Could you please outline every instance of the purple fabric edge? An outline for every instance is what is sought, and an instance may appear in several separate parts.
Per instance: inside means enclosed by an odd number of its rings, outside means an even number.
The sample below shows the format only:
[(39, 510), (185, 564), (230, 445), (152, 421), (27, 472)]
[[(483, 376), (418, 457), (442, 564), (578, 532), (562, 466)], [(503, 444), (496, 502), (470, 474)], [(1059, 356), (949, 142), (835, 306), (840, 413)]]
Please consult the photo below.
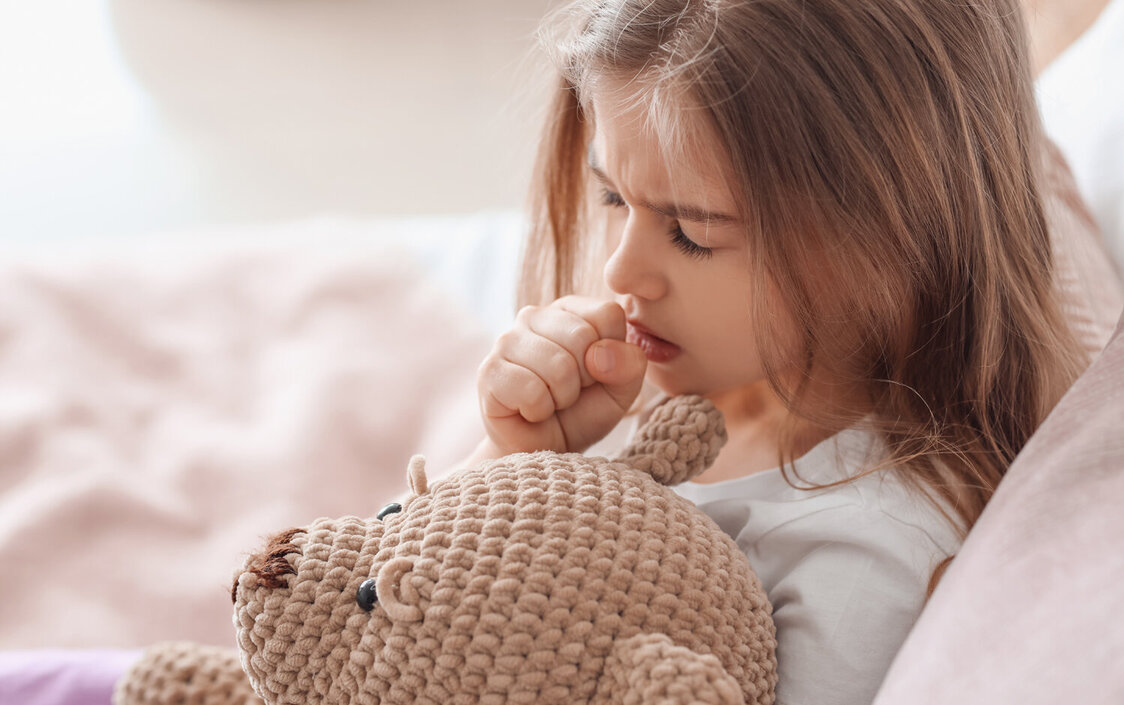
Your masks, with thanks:
[(110, 705), (114, 688), (121, 675), (142, 654), (141, 650), (107, 649), (35, 649), (31, 650), (0, 650), (0, 703), (26, 705)]

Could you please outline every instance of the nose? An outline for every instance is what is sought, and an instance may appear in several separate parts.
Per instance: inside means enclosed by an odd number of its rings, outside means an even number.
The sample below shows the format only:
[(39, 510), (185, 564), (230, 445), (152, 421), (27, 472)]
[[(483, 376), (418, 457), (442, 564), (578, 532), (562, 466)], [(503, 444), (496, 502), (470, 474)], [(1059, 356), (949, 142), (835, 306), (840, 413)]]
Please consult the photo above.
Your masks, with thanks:
[(604, 267), (603, 274), (604, 282), (614, 293), (652, 300), (662, 297), (666, 292), (667, 284), (665, 276), (658, 266), (657, 249), (652, 246), (652, 225), (644, 223), (639, 215), (633, 210), (629, 215), (619, 239)]

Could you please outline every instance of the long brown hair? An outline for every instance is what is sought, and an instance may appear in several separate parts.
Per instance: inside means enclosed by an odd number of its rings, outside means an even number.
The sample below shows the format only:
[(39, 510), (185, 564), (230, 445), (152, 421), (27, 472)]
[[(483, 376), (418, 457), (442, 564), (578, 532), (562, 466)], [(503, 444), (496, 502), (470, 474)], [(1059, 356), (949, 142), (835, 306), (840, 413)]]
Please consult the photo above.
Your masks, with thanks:
[[(589, 0), (565, 8), (546, 26), (560, 29), (547, 41), (560, 75), (540, 149), (531, 200), (532, 226), (521, 276), (519, 306), (589, 289), (591, 189), (584, 151), (592, 133), (589, 95), (597, 81), (623, 79), (649, 107), (654, 128), (677, 145), (693, 133), (714, 135), (726, 157), (750, 252), (758, 346), (770, 385), (793, 414), (827, 429), (842, 429), (865, 417), (885, 442), (890, 457), (861, 474), (896, 465), (903, 479), (931, 500), (963, 537), (974, 523), (1016, 454), (1088, 361), (1061, 317), (1052, 278), (1051, 250), (1038, 182), (1044, 154), (1019, 0), (753, 0)], [(800, 339), (795, 349), (773, 342), (786, 339), (768, 325), (778, 305), (796, 322)], [(843, 405), (820, 393), (827, 379), (857, 391), (863, 403)], [(948, 561), (932, 574), (930, 593)], [(782, 470), (793, 454), (781, 448)]]

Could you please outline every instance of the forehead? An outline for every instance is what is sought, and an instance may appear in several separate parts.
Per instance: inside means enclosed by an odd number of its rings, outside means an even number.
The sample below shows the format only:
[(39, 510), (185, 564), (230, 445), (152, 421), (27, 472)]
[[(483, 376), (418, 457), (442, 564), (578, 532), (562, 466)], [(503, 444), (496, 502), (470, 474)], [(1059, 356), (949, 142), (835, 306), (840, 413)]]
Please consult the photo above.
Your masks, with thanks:
[(644, 181), (646, 187), (686, 192), (717, 194), (725, 202), (729, 202), (730, 165), (703, 111), (678, 103), (670, 106), (668, 99), (619, 88), (594, 90), (588, 103), (594, 128), (593, 137), (587, 148), (588, 161), (614, 180)]

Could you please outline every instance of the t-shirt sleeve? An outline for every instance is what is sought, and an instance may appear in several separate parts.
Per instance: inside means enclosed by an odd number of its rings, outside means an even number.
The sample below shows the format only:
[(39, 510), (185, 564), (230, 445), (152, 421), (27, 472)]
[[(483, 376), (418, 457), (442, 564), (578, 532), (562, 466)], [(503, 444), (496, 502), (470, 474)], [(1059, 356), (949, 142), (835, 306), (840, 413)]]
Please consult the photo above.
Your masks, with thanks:
[(751, 562), (770, 572), (772, 587), (769, 592), (778, 639), (777, 655), (778, 665), (777, 705), (870, 705), (895, 655), (923, 608), (929, 572), (939, 558), (922, 530), (860, 506), (837, 506), (826, 508), (773, 528), (746, 551)]

